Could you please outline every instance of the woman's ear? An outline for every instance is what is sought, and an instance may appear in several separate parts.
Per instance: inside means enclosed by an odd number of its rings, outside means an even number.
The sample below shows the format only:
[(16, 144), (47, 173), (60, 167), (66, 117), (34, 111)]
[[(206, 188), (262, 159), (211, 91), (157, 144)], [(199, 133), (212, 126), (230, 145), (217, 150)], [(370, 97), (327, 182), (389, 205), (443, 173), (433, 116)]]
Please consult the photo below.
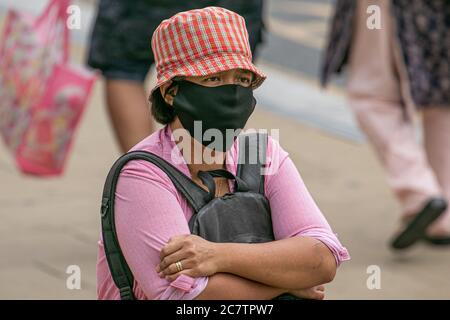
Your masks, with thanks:
[(166, 103), (172, 106), (174, 98), (177, 92), (178, 87), (177, 85), (173, 85), (173, 82), (171, 81), (161, 85), (160, 89), (161, 95)]

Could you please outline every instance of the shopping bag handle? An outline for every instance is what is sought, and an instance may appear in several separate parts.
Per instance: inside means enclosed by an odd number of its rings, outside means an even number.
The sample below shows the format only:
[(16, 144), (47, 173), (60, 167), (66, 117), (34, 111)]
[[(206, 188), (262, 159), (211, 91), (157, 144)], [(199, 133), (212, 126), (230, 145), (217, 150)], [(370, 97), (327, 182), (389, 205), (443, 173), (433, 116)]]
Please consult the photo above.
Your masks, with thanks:
[(50, 0), (48, 4), (44, 10), (41, 14), (36, 20), (36, 26), (38, 26), (46, 21), (53, 10), (57, 9), (57, 13), (55, 19), (55, 23), (59, 22), (59, 21), (63, 23), (63, 63), (68, 62), (69, 58), (69, 30), (67, 27), (67, 22), (68, 16), (67, 9), (71, 2), (70, 0)]
[(39, 17), (38, 16), (35, 23), (39, 24), (46, 20), (54, 7), (55, 7), (59, 8), (57, 17), (64, 17), (64, 19), (67, 15), (66, 9), (70, 4), (70, 0), (50, 0), (45, 8)]

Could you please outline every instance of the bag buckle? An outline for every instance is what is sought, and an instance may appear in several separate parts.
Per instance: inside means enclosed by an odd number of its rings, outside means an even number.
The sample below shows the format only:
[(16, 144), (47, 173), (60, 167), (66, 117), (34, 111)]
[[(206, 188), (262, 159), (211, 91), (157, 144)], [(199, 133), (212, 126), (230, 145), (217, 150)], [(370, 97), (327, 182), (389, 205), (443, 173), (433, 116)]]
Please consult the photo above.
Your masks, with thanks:
[(126, 286), (119, 289), (121, 300), (133, 300), (133, 294), (131, 289), (130, 286)]

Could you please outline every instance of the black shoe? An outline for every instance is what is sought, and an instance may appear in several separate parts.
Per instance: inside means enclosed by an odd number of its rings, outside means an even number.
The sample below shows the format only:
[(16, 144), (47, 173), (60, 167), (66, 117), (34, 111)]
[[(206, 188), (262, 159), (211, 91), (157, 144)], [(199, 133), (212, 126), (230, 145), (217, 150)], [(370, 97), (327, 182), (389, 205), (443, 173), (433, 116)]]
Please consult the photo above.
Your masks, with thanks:
[(402, 231), (392, 240), (391, 245), (393, 249), (399, 250), (408, 248), (422, 238), (426, 238), (425, 233), (427, 228), (431, 224), (445, 211), (447, 207), (447, 203), (444, 199), (440, 198), (432, 198), (418, 214), (413, 217)]
[(450, 244), (450, 236), (425, 236), (423, 240), (429, 244), (436, 246), (449, 246)]

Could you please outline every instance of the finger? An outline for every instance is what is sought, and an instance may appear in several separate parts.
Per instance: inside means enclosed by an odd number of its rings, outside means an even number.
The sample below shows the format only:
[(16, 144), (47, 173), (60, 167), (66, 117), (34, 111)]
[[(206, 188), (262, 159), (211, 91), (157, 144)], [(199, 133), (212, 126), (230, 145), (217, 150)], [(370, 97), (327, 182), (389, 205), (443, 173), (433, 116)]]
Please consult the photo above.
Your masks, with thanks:
[(170, 265), (158, 274), (160, 278), (164, 278), (164, 277), (178, 273), (179, 271), (176, 265), (174, 264), (172, 264)]
[(169, 239), (168, 243), (162, 248), (160, 254), (160, 258), (161, 260), (166, 256), (171, 254), (182, 248), (183, 244), (183, 241), (186, 236), (187, 235), (182, 235), (180, 236), (175, 236)]
[(323, 300), (325, 296), (325, 293), (322, 291), (316, 291), (314, 294), (313, 299), (318, 300)]
[(320, 285), (316, 287), (316, 290), (324, 292), (325, 290), (325, 286), (324, 285)]
[(179, 250), (163, 258), (159, 265), (159, 270), (156, 271), (158, 272), (164, 272), (164, 270), (170, 266), (170, 265), (187, 258), (186, 254), (183, 250)]
[(192, 264), (187, 260), (177, 260), (177, 261), (171, 264), (166, 268), (159, 273), (164, 277), (165, 276), (174, 274), (180, 272), (180, 271), (177, 266), (176, 262), (180, 261), (182, 270), (186, 270), (191, 268), (192, 266)]
[(166, 276), (165, 277), (166, 280), (170, 282), (172, 282), (176, 280), (181, 274), (185, 274), (188, 272), (186, 271), (181, 271), (183, 272), (178, 272), (174, 274)]

